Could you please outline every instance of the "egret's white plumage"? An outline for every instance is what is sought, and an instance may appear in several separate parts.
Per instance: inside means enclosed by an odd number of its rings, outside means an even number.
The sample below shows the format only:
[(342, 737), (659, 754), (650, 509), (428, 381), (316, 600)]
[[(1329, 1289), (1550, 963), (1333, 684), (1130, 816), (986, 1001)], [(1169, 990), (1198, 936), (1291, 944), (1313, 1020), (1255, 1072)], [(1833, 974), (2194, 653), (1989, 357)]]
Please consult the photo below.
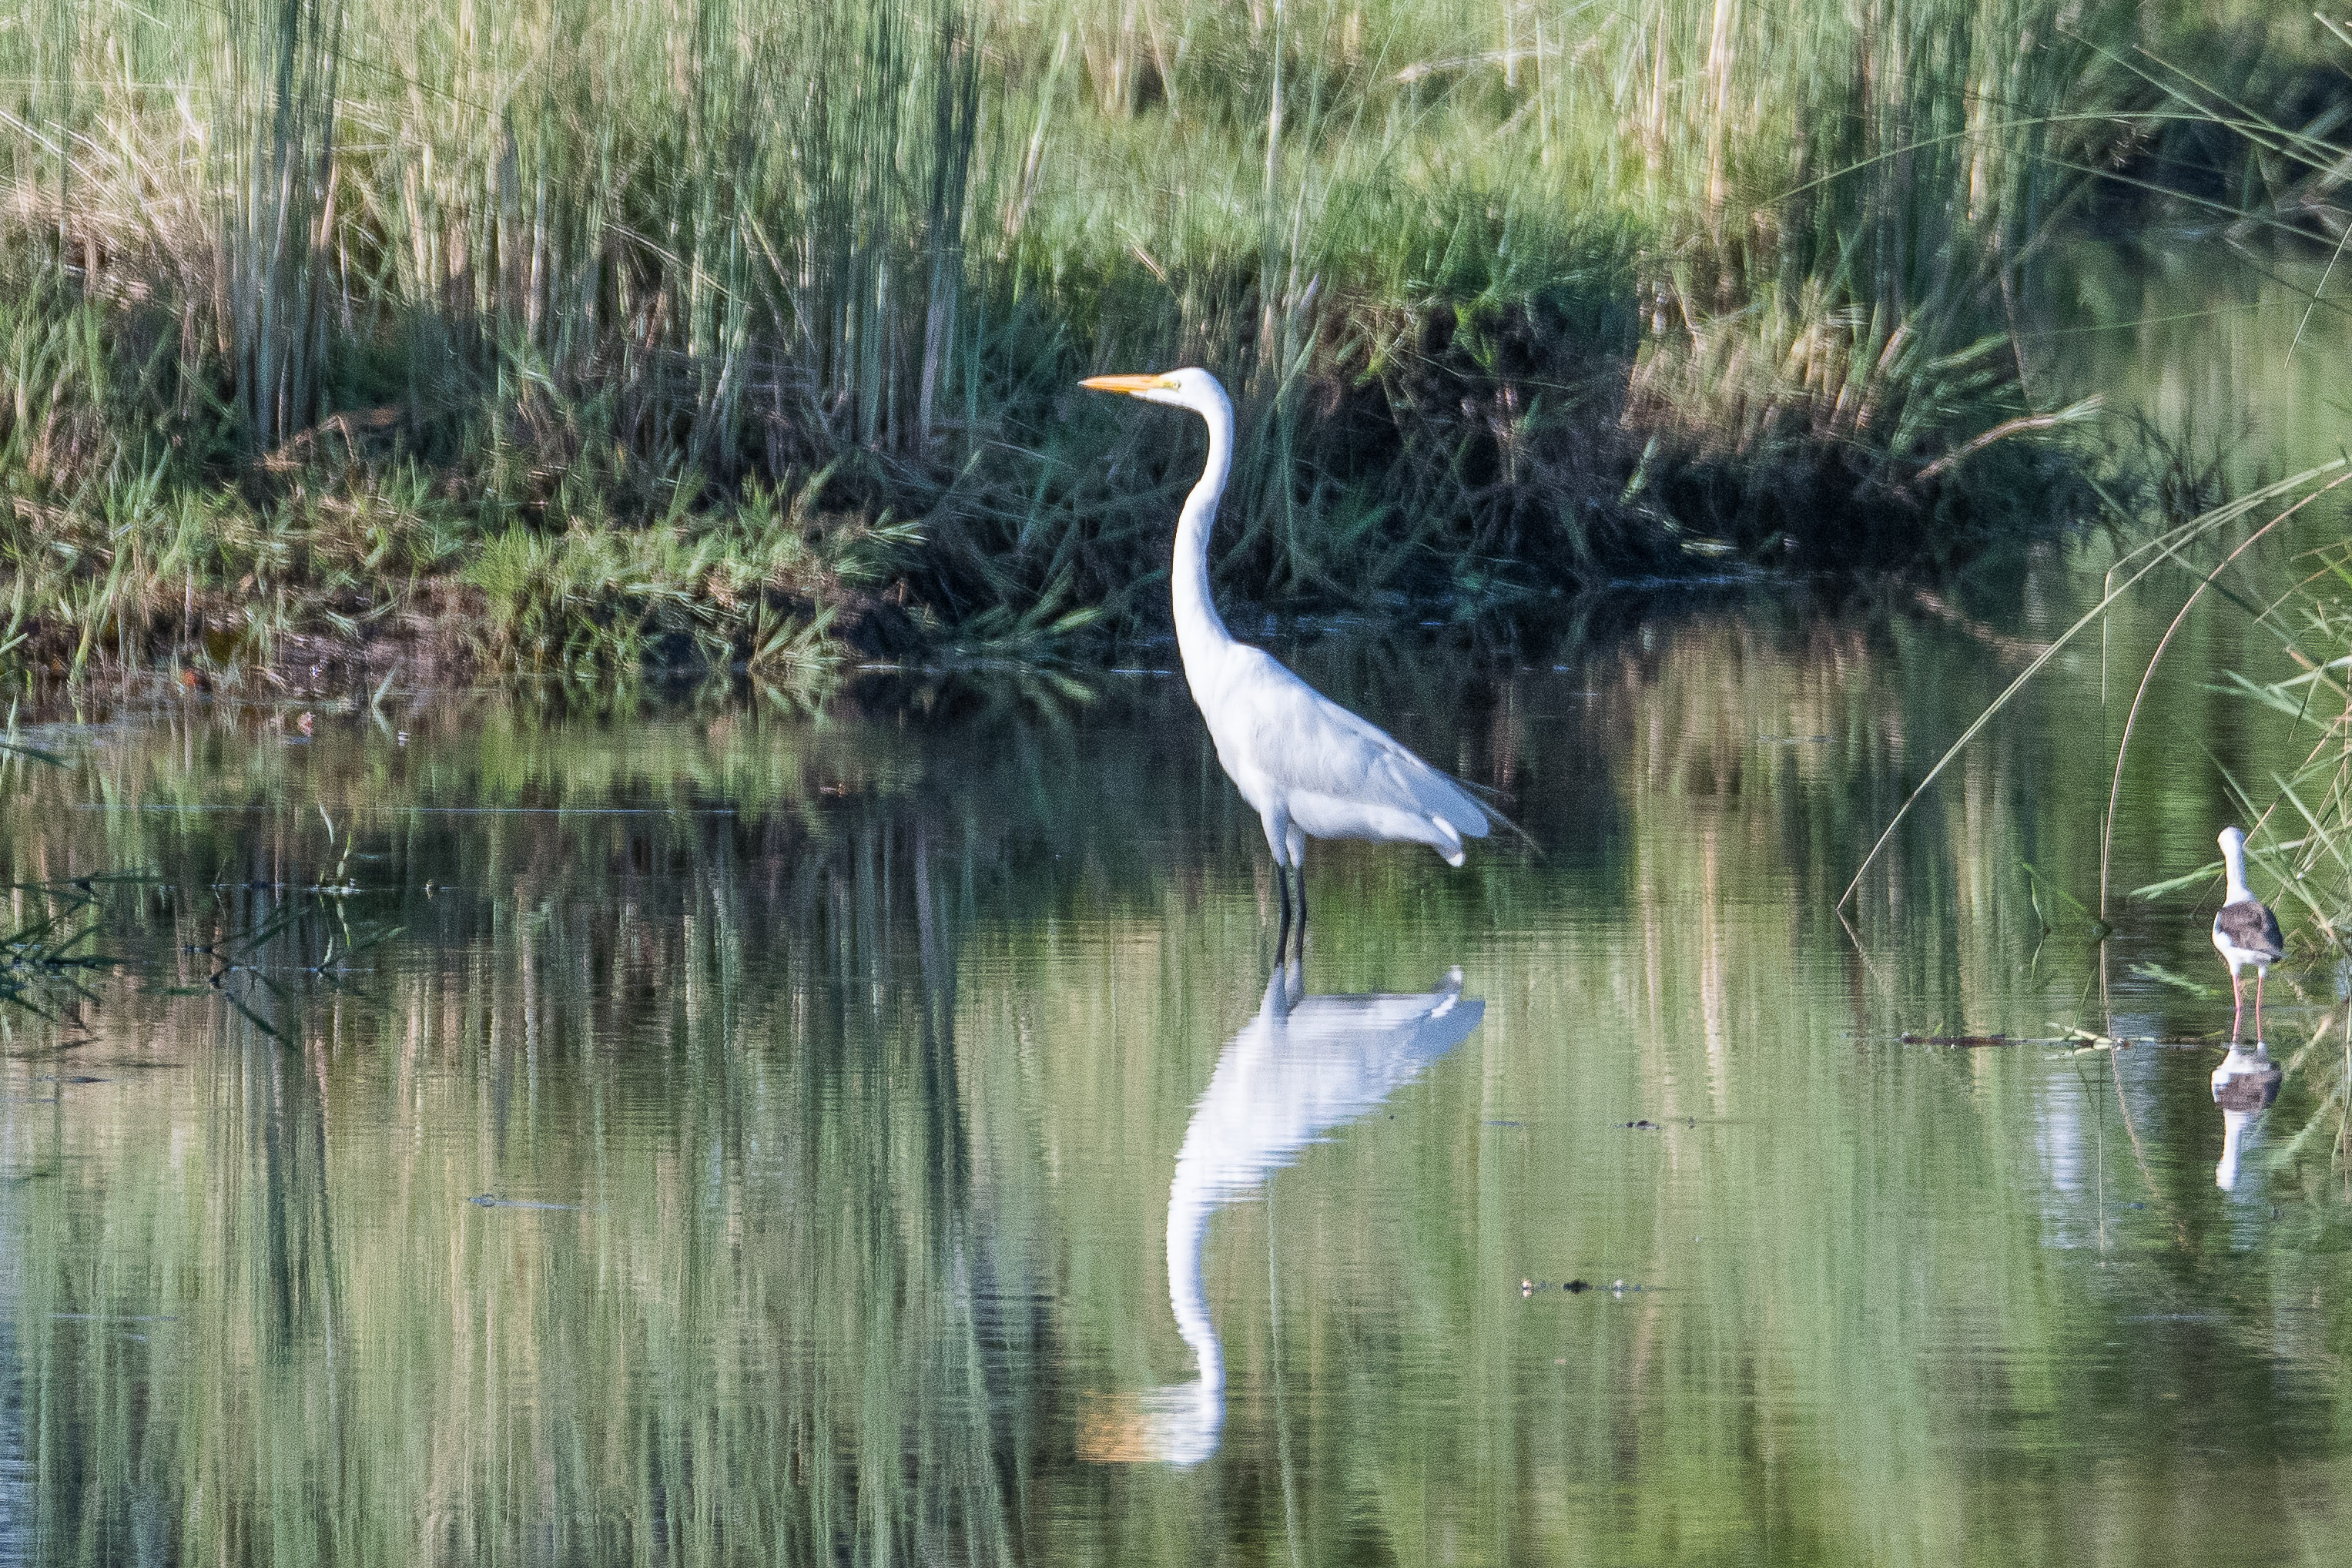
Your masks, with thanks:
[(1219, 383), (1206, 371), (1187, 368), (1164, 375), (1116, 375), (1088, 379), (1085, 386), (1192, 410), (1208, 424), (1209, 449), (1203, 473), (1181, 509), (1171, 564), (1171, 594), (1179, 649), (1190, 688), (1215, 743), (1220, 762), (1246, 802), (1259, 814), (1283, 889), (1285, 924), (1289, 913), (1286, 869), (1300, 868), (1301, 919), (1304, 915), (1303, 855), (1307, 837), (1426, 843), (1454, 867), (1464, 863), (1464, 839), (1485, 837), (1490, 827), (1489, 814), (1462, 788), (1370, 722), (1318, 692), (1264, 650), (1234, 639), (1213, 605), (1208, 566), (1209, 537), (1231, 465), (1234, 428), (1232, 407)]
[(1369, 1112), (1468, 1037), (1483, 1016), (1483, 1001), (1461, 995), (1463, 975), (1454, 969), (1432, 993), (1399, 994), (1304, 994), (1299, 964), (1295, 961), (1276, 966), (1257, 1015), (1226, 1046), (1198, 1102), (1179, 1152), (1169, 1199), (1166, 1242), (1170, 1302), (1179, 1331), (1196, 1357), (1198, 1379), (1149, 1392), (1130, 1409), (1105, 1415), (1082, 1433), (1081, 1448), (1094, 1458), (1197, 1464), (1215, 1451), (1224, 1414), (1224, 1363), (1202, 1264), (1210, 1222), (1220, 1210), (1259, 1194), (1273, 1173), (1295, 1162), (1305, 1148)]

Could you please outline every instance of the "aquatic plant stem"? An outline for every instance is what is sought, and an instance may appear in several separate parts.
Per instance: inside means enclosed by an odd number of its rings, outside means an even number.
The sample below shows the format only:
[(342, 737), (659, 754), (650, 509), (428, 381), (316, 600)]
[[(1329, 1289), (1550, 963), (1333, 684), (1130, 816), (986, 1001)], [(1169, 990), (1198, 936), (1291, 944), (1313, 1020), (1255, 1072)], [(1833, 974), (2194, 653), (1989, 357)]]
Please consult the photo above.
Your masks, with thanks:
[(2177, 613), (2148, 658), (2118, 741), (2109, 796), (2103, 823), (2099, 886), (2099, 918), (2104, 924), (2107, 920), (2113, 829), (2124, 771), (2136, 722), (2156, 672), (2171, 641), (2204, 593), (2245, 552), (2302, 510), (2352, 478), (2347, 473), (2305, 495), (2251, 533), (2201, 579)]
[(2340, 474), (2327, 488), (2352, 479), (2352, 458), (2342, 458), (2265, 487), (2241, 500), (2214, 510), (2134, 550), (2126, 559), (2154, 550), (2156, 555), (2111, 589), (2037, 656), (1967, 727), (1905, 799), (1862, 861), (1835, 904), (1841, 909), (1853, 899), (1864, 878), (1917, 801), (1967, 746), (2034, 678), (2087, 626), (2102, 618), (2118, 599), (2191, 542), (2279, 496), (2315, 482), (2322, 475)]

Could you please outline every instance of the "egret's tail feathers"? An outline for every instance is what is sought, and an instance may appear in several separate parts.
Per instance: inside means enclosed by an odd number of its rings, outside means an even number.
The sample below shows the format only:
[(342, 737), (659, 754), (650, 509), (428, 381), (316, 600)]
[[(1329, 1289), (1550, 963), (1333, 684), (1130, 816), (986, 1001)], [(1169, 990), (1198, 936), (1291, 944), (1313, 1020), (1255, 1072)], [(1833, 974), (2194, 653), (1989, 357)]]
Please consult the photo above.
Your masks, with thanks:
[(1456, 822), (1457, 828), (1465, 837), (1485, 837), (1492, 824), (1498, 823), (1517, 837), (1530, 849), (1540, 857), (1544, 851), (1532, 835), (1497, 808), (1493, 800), (1502, 792), (1493, 787), (1476, 784), (1433, 769), (1446, 783), (1454, 786), (1480, 815), (1476, 827)]
[[(1485, 817), (1507, 828), (1539, 857), (1544, 853), (1541, 847), (1532, 835), (1498, 809), (1486, 796), (1499, 792), (1483, 788), (1477, 804)], [(1483, 823), (1475, 836), (1484, 837), (1487, 829)]]

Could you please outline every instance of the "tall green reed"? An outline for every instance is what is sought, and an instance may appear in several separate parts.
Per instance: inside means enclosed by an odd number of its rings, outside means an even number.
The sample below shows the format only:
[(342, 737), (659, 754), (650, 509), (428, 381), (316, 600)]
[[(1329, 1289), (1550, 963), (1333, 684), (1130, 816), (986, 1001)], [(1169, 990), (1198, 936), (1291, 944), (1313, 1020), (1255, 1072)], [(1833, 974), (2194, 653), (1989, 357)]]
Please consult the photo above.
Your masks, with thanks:
[(251, 0), (218, 14), (216, 47), (226, 68), (221, 130), (212, 183), (226, 193), (227, 213), (221, 223), (216, 310), (226, 328), (240, 411), (255, 441), (272, 446), (310, 426), (324, 410), (321, 384), (328, 348), (326, 255), (335, 225), (336, 121), (344, 6), (339, 0)]
[[(961, 9), (677, 4), (622, 9), (565, 5), (499, 12), (304, 0), (218, 10), (190, 5), (100, 22), (91, 38), (39, 28), (27, 79), (48, 84), (34, 109), (63, 145), (93, 117), (119, 118), (65, 163), (79, 182), (51, 205), (121, 259), (161, 247), (180, 272), (206, 281), (185, 353), (215, 342), (257, 439), (277, 445), (357, 395), (462, 396), (505, 357), (573, 394), (614, 373), (627, 395), (613, 423), (661, 462), (728, 458), (764, 418), (845, 413), (856, 441), (914, 451), (940, 397), (959, 388), (961, 250), (978, 109), (978, 37)], [(57, 58), (65, 47), (131, 64), (119, 75)], [(151, 286), (134, 271), (99, 282)]]

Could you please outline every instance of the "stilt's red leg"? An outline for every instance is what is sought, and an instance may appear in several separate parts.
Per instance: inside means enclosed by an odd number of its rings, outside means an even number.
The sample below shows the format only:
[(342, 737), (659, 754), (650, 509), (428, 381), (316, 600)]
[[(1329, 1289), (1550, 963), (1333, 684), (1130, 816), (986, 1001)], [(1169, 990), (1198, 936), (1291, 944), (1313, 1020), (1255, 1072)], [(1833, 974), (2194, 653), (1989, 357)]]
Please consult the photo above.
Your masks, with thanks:
[(2243, 1010), (2242, 983), (2237, 968), (2233, 964), (2231, 971), (2233, 998), (2232, 1045), (2240, 1038)]
[(2257, 993), (2255, 1007), (2255, 1020), (2257, 1041), (2263, 1039), (2263, 1030), (2262, 1019), (2262, 1004), (2263, 983), (2266, 973), (2266, 970), (2257, 969)]

